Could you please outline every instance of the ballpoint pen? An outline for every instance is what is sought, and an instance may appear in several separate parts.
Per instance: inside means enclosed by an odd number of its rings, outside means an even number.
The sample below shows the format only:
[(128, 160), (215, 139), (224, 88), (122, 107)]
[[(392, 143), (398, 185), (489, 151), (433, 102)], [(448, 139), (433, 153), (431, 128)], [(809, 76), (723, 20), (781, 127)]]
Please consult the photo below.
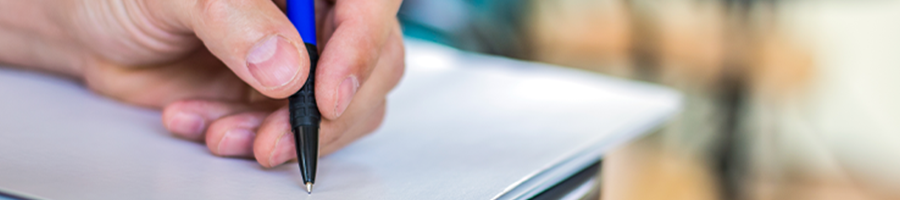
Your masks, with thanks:
[(316, 68), (319, 57), (316, 45), (316, 36), (314, 0), (288, 0), (286, 12), (288, 17), (300, 34), (302, 38), (309, 56), (310, 62), (309, 74), (307, 79), (301, 89), (296, 93), (289, 97), (289, 104), (291, 128), (294, 135), (300, 172), (307, 192), (311, 193), (315, 179), (318, 154), (318, 140), (319, 126), (321, 119), (321, 115), (318, 109), (315, 97), (314, 89), (315, 75)]

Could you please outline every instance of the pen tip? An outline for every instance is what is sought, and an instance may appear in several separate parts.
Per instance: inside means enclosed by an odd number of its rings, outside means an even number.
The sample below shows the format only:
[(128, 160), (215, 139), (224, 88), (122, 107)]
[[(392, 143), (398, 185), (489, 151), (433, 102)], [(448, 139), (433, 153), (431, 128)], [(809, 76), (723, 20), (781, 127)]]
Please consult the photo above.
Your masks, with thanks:
[(313, 184), (310, 182), (306, 182), (305, 184), (307, 192), (309, 193), (307, 194), (311, 194)]

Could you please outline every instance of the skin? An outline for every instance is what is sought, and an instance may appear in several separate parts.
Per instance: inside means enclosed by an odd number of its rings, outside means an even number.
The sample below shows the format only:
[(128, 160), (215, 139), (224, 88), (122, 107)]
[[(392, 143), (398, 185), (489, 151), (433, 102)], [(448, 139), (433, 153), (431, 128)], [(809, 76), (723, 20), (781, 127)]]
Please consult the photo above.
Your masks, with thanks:
[[(91, 90), (114, 99), (140, 106), (161, 109), (164, 126), (178, 137), (205, 143), (213, 154), (230, 157), (255, 158), (263, 167), (274, 167), (296, 158), (285, 99), (301, 88), (308, 75), (309, 61), (301, 37), (283, 13), (284, 0), (84, 0), (60, 1), (44, 0), (0, 0), (0, 63), (58, 74), (81, 81)], [(316, 73), (316, 98), (323, 118), (320, 134), (321, 154), (328, 154), (373, 131), (381, 124), (385, 110), (385, 96), (398, 82), (404, 72), (404, 51), (401, 31), (395, 16), (401, 0), (323, 0), (317, 2), (318, 40), (321, 56)]]

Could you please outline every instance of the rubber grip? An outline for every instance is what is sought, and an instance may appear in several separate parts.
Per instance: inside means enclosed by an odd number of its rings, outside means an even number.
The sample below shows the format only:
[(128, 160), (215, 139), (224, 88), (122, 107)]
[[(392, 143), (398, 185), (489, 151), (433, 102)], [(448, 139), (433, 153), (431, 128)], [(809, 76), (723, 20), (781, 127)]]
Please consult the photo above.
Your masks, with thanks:
[(321, 115), (318, 109), (314, 91), (315, 89), (314, 82), (315, 84), (315, 71), (319, 57), (316, 46), (306, 43), (305, 45), (310, 57), (310, 72), (305, 83), (299, 91), (289, 97), (289, 101), (290, 119), (292, 128), (296, 128), (299, 126), (319, 126), (321, 119)]

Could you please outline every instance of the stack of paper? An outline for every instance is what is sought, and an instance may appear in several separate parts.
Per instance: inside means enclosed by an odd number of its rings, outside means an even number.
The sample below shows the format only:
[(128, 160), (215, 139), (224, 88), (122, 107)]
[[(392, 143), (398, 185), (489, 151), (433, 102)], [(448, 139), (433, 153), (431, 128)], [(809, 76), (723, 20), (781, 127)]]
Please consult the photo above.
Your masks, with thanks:
[(518, 199), (532, 197), (601, 158), (603, 153), (658, 126), (678, 110), (680, 96), (675, 92), (660, 87), (601, 76), (568, 69), (462, 52), (429, 43), (413, 41), (407, 43), (408, 56), (406, 77), (389, 97), (386, 121), (379, 130), (341, 150), (320, 160), (316, 188), (310, 196), (303, 190), (296, 163), (291, 163), (272, 169), (263, 169), (251, 160), (214, 157), (204, 146), (172, 137), (161, 125), (159, 112), (126, 105), (95, 95), (73, 82), (31, 72), (0, 69), (0, 172), (0, 190), (53, 199), (410, 199)]

